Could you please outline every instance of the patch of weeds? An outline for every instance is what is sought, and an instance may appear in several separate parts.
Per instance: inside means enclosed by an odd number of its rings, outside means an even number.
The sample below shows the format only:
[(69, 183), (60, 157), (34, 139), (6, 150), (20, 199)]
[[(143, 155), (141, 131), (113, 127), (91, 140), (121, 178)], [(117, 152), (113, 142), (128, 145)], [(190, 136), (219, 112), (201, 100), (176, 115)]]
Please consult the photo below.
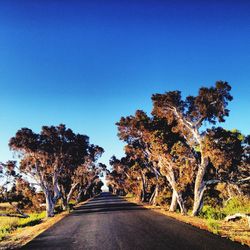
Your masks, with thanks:
[(219, 222), (215, 220), (210, 218), (211, 219), (207, 219), (207, 225), (210, 231), (211, 231), (215, 234), (218, 234), (218, 232), (220, 228), (220, 224)]
[(19, 218), (13, 217), (0, 217), (1, 218), (0, 223), (0, 240), (1, 240), (7, 236), (13, 229), (17, 227)]
[(249, 214), (250, 212), (250, 199), (247, 197), (241, 196), (237, 196), (239, 197), (234, 197), (226, 203), (223, 209), (223, 212), (227, 215), (235, 214), (236, 213), (240, 213)]
[(33, 226), (40, 223), (43, 218), (45, 218), (46, 214), (45, 212), (41, 212), (43, 213), (38, 213), (30, 214), (30, 217), (26, 218), (20, 218), (18, 222), (18, 226), (16, 227), (20, 227)]
[(43, 218), (45, 218), (46, 214), (45, 212), (41, 212), (43, 213), (38, 213), (30, 214), (30, 217), (26, 218), (8, 217), (0, 217), (1, 218), (0, 223), (0, 240), (2, 240), (7, 236), (14, 230), (18, 228), (22, 228), (28, 226), (33, 226), (40, 223)]

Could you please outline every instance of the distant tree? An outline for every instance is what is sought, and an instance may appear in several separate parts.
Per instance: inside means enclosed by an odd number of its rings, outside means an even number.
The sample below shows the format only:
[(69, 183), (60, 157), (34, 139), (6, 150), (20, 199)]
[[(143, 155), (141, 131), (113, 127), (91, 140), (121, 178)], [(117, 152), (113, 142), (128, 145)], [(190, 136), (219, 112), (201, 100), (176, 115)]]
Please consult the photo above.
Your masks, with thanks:
[(80, 201), (82, 196), (88, 192), (91, 193), (90, 188), (95, 186), (96, 179), (98, 179), (100, 175), (105, 169), (106, 166), (103, 164), (97, 164), (98, 159), (100, 158), (104, 151), (101, 147), (94, 145), (89, 145), (86, 152), (87, 153), (84, 157), (84, 162), (78, 166), (78, 165), (73, 166), (65, 168), (64, 172), (60, 175), (59, 182), (59, 188), (61, 192), (62, 196), (63, 205), (64, 209), (68, 208), (68, 205), (75, 191), (79, 192), (78, 193), (78, 201)]
[[(42, 200), (43, 202), (43, 197), (39, 196), (34, 187), (18, 173), (18, 169), (15, 161), (8, 161), (5, 163), (0, 163), (0, 176), (1, 180), (0, 193), (0, 200), (3, 202), (7, 202), (13, 207), (14, 211), (23, 217), (28, 217), (28, 215), (23, 212), (23, 209), (28, 209), (32, 208), (38, 210), (40, 209), (40, 204)], [(8, 216), (11, 214), (5, 214)], [(11, 215), (13, 216), (13, 212)]]

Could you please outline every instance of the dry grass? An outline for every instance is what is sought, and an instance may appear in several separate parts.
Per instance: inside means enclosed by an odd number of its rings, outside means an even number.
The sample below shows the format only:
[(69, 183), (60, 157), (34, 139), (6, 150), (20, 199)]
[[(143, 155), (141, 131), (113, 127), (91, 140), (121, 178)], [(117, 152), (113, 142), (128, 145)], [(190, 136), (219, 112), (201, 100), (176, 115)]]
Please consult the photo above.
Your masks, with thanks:
[(52, 218), (46, 219), (44, 219), (42, 223), (34, 226), (30, 226), (22, 228), (19, 228), (6, 237), (1, 243), (0, 241), (0, 249), (14, 249), (19, 248), (31, 240), (50, 227), (59, 221), (63, 218), (68, 215), (68, 212), (64, 212), (60, 214), (59, 214)]
[[(56, 215), (52, 218), (48, 218), (48, 219), (44, 218), (40, 224), (32, 226), (27, 226), (20, 228), (18, 228), (7, 235), (4, 239), (4, 240), (0, 241), (0, 250), (11, 249), (17, 249), (28, 243), (30, 241), (62, 219), (68, 215), (69, 215), (69, 211), (66, 211)], [(1, 223), (6, 224), (12, 224), (12, 220), (13, 218), (13, 223), (16, 225), (20, 219), (11, 217), (0, 217), (1, 221), (0, 225), (1, 227)], [(76, 207), (80, 206), (94, 198), (92, 198), (78, 204)], [(5, 221), (2, 218), (8, 218)]]
[[(142, 203), (138, 202), (133, 198), (125, 198), (130, 202), (132, 202), (143, 206), (154, 211), (168, 216), (177, 220), (181, 221), (199, 228), (203, 230), (206, 230), (219, 235), (226, 238), (230, 239), (230, 240), (239, 242), (246, 245), (250, 246), (250, 228), (249, 228), (247, 219), (242, 219), (238, 221), (232, 222), (228, 222), (221, 220), (212, 221), (215, 222), (211, 224), (209, 220), (197, 217), (193, 217), (188, 215), (183, 215), (179, 213), (171, 212), (167, 211), (165, 208), (158, 206), (154, 206), (146, 205)], [(215, 226), (212, 225), (214, 224)]]

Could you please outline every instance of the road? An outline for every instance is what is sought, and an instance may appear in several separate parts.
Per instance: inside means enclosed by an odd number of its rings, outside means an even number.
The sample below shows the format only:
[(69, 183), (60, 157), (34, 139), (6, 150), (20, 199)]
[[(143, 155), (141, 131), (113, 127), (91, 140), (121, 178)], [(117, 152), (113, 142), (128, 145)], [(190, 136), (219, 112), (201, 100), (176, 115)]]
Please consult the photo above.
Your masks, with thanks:
[(213, 250), (250, 249), (241, 245), (186, 224), (160, 214), (129, 202), (119, 197), (114, 196), (108, 193), (102, 193), (100, 196), (79, 207), (71, 214), (41, 234), (32, 241), (26, 245), (23, 249), (79, 249), (116, 250), (120, 249), (129, 250), (137, 249), (146, 250), (166, 249), (173, 250), (197, 250), (207, 250), (211, 249)]

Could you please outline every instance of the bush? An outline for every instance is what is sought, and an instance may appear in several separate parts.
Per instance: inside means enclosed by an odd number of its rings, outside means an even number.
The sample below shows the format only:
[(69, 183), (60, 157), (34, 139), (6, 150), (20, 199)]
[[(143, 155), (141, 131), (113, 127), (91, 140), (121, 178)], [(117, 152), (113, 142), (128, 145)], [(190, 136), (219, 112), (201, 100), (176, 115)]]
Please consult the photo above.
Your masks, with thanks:
[(200, 217), (207, 219), (220, 220), (224, 218), (225, 218), (226, 214), (221, 209), (217, 207), (215, 208), (208, 205), (204, 205), (201, 212), (200, 213)]
[(239, 213), (250, 214), (250, 200), (248, 197), (242, 196), (236, 196), (238, 197), (234, 197), (228, 201), (225, 205), (223, 209), (223, 212), (227, 215), (231, 215), (237, 213)]

